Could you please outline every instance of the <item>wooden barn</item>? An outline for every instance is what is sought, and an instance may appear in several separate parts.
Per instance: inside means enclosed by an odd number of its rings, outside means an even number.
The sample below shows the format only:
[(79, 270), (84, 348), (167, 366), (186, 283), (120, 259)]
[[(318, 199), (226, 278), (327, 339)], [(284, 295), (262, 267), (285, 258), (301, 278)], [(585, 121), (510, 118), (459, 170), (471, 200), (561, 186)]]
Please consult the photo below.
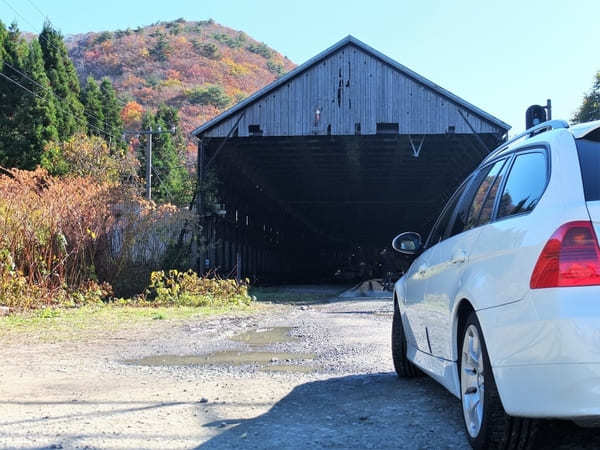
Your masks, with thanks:
[(349, 36), (233, 107), (193, 131), (198, 140), (198, 175), (202, 185), (209, 178), (217, 178), (217, 198), (198, 197), (200, 228), (205, 250), (198, 255), (198, 267), (228, 273), (238, 268), (242, 275), (265, 281), (330, 279), (341, 268), (353, 265), (375, 265), (379, 254), (397, 233), (408, 230), (427, 233), (440, 210), (459, 182), (495, 147), (506, 138), (509, 125), (442, 88), (353, 37)]

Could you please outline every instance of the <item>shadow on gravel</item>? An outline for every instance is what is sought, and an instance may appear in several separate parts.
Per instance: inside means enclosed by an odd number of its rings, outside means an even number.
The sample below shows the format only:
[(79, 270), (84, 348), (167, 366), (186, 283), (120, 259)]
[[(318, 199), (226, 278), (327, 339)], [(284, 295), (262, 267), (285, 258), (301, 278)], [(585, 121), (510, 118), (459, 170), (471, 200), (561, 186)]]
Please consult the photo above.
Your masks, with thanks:
[[(255, 449), (278, 448), (293, 449), (316, 448), (395, 448), (411, 449), (426, 448), (468, 448), (468, 443), (464, 432), (459, 401), (429, 377), (407, 380), (398, 379), (392, 372), (365, 375), (356, 375), (306, 383), (295, 388), (263, 415), (250, 419), (223, 418), (204, 425), (206, 427), (223, 428), (222, 432), (197, 448), (202, 449), (227, 449), (234, 448)], [(600, 430), (579, 428), (570, 422), (549, 421), (543, 423), (535, 448), (545, 449), (600, 448)]]
[(224, 427), (224, 431), (199, 447), (203, 449), (248, 448), (283, 448), (290, 449), (323, 448), (413, 448), (449, 447), (462, 448), (466, 445), (457, 400), (440, 386), (428, 378), (409, 380), (399, 380), (392, 372), (364, 375), (356, 375), (306, 383), (295, 388), (266, 413), (253, 419), (241, 420), (226, 418), (203, 425), (216, 428)]

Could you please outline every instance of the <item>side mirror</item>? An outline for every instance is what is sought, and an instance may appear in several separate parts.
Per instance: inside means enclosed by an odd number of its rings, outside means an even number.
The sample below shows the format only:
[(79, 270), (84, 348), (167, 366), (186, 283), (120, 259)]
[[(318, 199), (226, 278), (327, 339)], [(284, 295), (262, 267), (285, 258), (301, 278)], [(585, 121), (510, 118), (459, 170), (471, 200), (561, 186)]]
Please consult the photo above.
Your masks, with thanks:
[(420, 234), (415, 232), (406, 232), (401, 234), (400, 234), (393, 239), (392, 244), (393, 249), (401, 253), (409, 255), (414, 255), (418, 253), (422, 248), (422, 239)]

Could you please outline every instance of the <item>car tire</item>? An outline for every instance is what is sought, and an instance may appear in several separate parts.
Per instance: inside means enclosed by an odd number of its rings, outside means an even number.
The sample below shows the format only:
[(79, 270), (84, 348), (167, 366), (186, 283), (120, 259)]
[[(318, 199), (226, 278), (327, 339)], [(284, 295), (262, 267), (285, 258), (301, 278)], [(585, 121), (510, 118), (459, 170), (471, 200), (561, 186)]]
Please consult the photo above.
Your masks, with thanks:
[(397, 301), (394, 297), (394, 311), (392, 325), (392, 337), (391, 341), (393, 361), (394, 367), (398, 377), (405, 378), (410, 378), (420, 376), (423, 374), (407, 357), (407, 343), (403, 327), (402, 320)]
[(539, 424), (536, 420), (509, 416), (504, 409), (495, 382), (481, 327), (475, 313), (472, 312), (467, 319), (460, 334), (458, 363), (461, 393), (461, 400), (465, 430), (471, 446), (476, 450), (483, 449), (528, 449), (533, 447)]

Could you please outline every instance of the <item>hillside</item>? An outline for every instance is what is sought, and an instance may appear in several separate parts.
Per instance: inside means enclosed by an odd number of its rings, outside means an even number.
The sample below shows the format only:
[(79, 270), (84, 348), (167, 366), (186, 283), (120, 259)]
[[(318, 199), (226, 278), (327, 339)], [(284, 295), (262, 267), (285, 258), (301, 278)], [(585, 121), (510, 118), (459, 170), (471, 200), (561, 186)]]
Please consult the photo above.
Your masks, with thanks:
[[(160, 22), (149, 26), (111, 32), (89, 33), (67, 37), (66, 42), (83, 86), (89, 74), (97, 79), (107, 76), (111, 79), (121, 99), (128, 103), (122, 114), (127, 128), (135, 128), (139, 125), (143, 109), (155, 109), (161, 102), (178, 108), (186, 136), (194, 128), (277, 78), (295, 66), (291, 61), (264, 44), (256, 41), (244, 33), (220, 25), (211, 20), (194, 22), (179, 19), (172, 22)], [(190, 142), (189, 148), (192, 152), (194, 147)]]

